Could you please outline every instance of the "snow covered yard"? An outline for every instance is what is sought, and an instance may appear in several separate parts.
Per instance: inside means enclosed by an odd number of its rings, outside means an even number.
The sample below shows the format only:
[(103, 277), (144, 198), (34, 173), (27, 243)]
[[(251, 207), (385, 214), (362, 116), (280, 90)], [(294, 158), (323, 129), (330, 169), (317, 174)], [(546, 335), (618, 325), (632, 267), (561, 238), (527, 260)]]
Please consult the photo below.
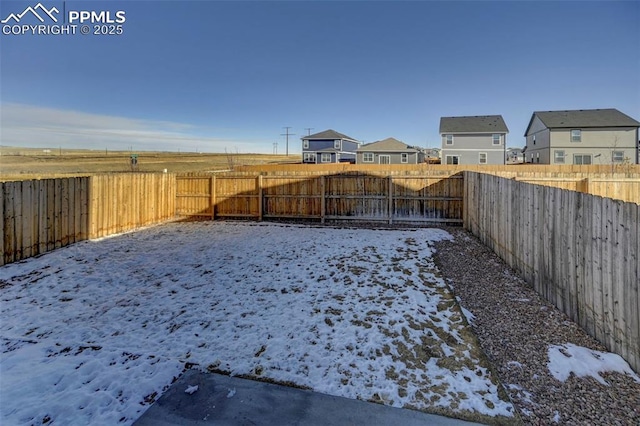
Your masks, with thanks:
[(1, 424), (131, 424), (179, 376), (186, 366), (292, 384), (324, 393), (470, 418), (513, 416), (514, 408), (504, 397), (455, 301), (431, 259), (433, 242), (452, 237), (439, 229), (395, 230), (343, 229), (294, 225), (207, 222), (172, 224), (92, 242), (83, 242), (42, 256), (0, 268), (1, 325), (0, 402)]

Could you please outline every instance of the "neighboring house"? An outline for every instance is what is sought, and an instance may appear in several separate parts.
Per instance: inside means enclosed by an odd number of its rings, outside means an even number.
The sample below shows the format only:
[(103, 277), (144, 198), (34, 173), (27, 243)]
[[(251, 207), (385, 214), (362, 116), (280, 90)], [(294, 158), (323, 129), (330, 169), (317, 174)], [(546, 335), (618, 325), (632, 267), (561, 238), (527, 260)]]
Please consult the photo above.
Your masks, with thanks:
[(330, 129), (325, 131), (310, 135), (301, 138), (302, 142), (302, 147), (303, 163), (335, 163), (344, 162), (355, 163), (356, 159), (356, 151), (361, 143), (355, 139)]
[(520, 164), (524, 163), (524, 153), (522, 148), (507, 148), (506, 159), (506, 163), (509, 164)]
[(356, 164), (416, 164), (425, 162), (425, 155), (423, 151), (418, 148), (412, 147), (400, 141), (393, 138), (388, 138), (383, 140), (363, 145), (357, 151), (357, 155)]
[(442, 139), (442, 147), (441, 156), (442, 164), (505, 164), (505, 158), (508, 129), (501, 115), (487, 115), (483, 116), (442, 117), (440, 121), (440, 132)]
[(596, 109), (592, 110), (542, 111), (534, 112), (524, 135), (526, 139), (525, 157), (526, 163), (557, 164), (586, 164), (627, 163), (638, 164), (638, 146), (640, 122), (615, 109)]

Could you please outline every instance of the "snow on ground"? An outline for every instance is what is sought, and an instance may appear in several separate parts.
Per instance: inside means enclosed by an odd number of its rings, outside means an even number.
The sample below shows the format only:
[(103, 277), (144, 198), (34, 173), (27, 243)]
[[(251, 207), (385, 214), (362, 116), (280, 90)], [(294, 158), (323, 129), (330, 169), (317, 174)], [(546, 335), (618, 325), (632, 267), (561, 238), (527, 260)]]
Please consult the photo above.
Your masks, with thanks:
[(498, 397), (498, 389), (453, 298), (431, 260), (431, 242), (451, 236), (438, 229), (395, 230), (340, 229), (290, 225), (212, 222), (172, 224), (93, 242), (85, 242), (0, 268), (1, 323), (0, 402), (1, 424), (129, 424), (139, 417), (187, 366), (297, 384), (323, 393), (422, 409), (512, 416), (513, 406)]
[(604, 372), (619, 372), (623, 374), (628, 374), (640, 383), (640, 379), (622, 357), (616, 354), (607, 352), (602, 352), (568, 343), (563, 345), (551, 345), (548, 350), (549, 361), (548, 366), (551, 373), (557, 380), (566, 381), (572, 373), (579, 377), (583, 377), (590, 376), (605, 386), (609, 385), (599, 373)]

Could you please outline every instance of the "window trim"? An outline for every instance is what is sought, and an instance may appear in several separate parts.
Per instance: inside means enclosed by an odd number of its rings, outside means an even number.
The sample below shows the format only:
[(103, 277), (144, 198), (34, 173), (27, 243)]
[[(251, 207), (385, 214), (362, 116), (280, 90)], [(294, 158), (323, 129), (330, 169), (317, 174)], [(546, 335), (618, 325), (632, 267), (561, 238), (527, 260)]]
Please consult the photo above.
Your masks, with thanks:
[[(624, 151), (617, 150), (619, 151), (612, 151), (612, 163), (617, 163), (615, 164), (623, 163), (624, 161), (625, 156), (624, 155)], [(616, 153), (620, 154), (619, 158), (617, 161), (616, 158)]]
[[(571, 129), (570, 132), (570, 141), (573, 143), (577, 143), (582, 142), (581, 137), (581, 129)], [(574, 136), (574, 132), (578, 132), (576, 134), (576, 136)]]
[(401, 153), (401, 163), (408, 163), (409, 158), (409, 154), (407, 153)]
[(317, 161), (317, 154), (314, 152), (303, 152), (303, 162), (311, 162), (316, 163)]
[(341, 150), (341, 140), (337, 139), (339, 140), (334, 140), (334, 149)]
[[(372, 152), (364, 152), (363, 155), (363, 163), (373, 163), (374, 161), (374, 153)], [(370, 155), (370, 159), (367, 159), (369, 155)]]
[[(458, 155), (445, 155), (445, 164), (450, 165), (459, 165), (460, 163), (460, 156)], [(449, 160), (451, 157), (452, 161), (450, 163)], [(452, 160), (455, 159), (455, 162)]]
[[(554, 163), (561, 164), (566, 164), (566, 154), (564, 150), (554, 150)], [(562, 153), (561, 154), (561, 155), (558, 154)]]
[(303, 149), (308, 149), (309, 147), (309, 140), (305, 139), (303, 141)]
[[(488, 164), (488, 156), (486, 152), (479, 152), (479, 156), (478, 159), (479, 163), (477, 164)], [(484, 161), (483, 163), (482, 158), (484, 155)]]
[[(331, 163), (331, 153), (321, 153), (321, 163)], [(324, 159), (327, 158), (329, 159)]]
[[(378, 164), (391, 164), (391, 155), (378, 155)], [(384, 158), (385, 158), (389, 161), (383, 163), (382, 160)]]
[(536, 145), (536, 134), (533, 134), (532, 137), (533, 145)]
[[(502, 143), (502, 139), (501, 134), (492, 134), (492, 146), (500, 146)], [(497, 137), (497, 144), (496, 141), (496, 135)]]
[(453, 134), (445, 134), (445, 145), (450, 146), (454, 145), (454, 138)]
[[(593, 158), (592, 154), (573, 154), (573, 164), (578, 165), (592, 165), (593, 163)], [(585, 164), (584, 162), (584, 158), (587, 157), (589, 158), (589, 163)], [(576, 158), (579, 157), (581, 158), (581, 162), (579, 163), (576, 162)]]

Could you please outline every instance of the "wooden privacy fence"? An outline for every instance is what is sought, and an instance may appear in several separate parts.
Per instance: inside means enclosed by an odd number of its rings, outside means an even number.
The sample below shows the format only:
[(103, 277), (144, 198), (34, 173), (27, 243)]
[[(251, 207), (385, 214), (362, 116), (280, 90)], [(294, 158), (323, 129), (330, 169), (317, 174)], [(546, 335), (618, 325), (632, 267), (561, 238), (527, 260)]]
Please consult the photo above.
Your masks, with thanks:
[(177, 176), (177, 214), (181, 216), (204, 217), (213, 219), (220, 217), (267, 219), (284, 219), (351, 220), (385, 221), (389, 223), (399, 222), (462, 223), (463, 195), (463, 175), (441, 177), (427, 176), (380, 176), (361, 174), (298, 176)]
[(90, 189), (90, 177), (85, 177), (18, 181), (0, 183), (0, 246), (2, 250), (0, 265), (30, 257), (89, 238), (88, 215), (88, 196)]
[(239, 166), (234, 168), (234, 173), (261, 174), (269, 175), (276, 174), (290, 176), (298, 174), (304, 175), (319, 174), (339, 174), (353, 172), (384, 175), (414, 174), (421, 175), (446, 174), (450, 175), (466, 171), (473, 171), (491, 174), (499, 174), (506, 173), (514, 176), (523, 173), (528, 175), (533, 174), (539, 174), (548, 176), (552, 174), (570, 174), (574, 175), (605, 174), (610, 175), (615, 174), (619, 177), (631, 177), (640, 178), (640, 165), (635, 164), (597, 165), (553, 165), (531, 164), (501, 165), (491, 165), (465, 164), (457, 165), (435, 164), (395, 164), (391, 165), (369, 164), (350, 164), (340, 163), (338, 164), (271, 164)]
[(136, 173), (86, 177), (0, 182), (0, 265), (31, 257), (78, 241), (105, 236), (172, 219), (175, 214), (175, 175), (165, 174), (140, 174)]
[(591, 194), (615, 199), (640, 204), (640, 178), (631, 179), (623, 178), (612, 178), (606, 177), (594, 178), (590, 177), (582, 178), (560, 177), (531, 177), (522, 176), (512, 178), (519, 181), (545, 186), (548, 186)]
[(539, 186), (475, 172), (465, 172), (465, 209), (464, 226), (501, 257), (542, 295), (612, 351), (622, 355), (636, 371), (640, 371), (640, 297), (639, 293), (640, 273), (640, 205), (551, 187)]

